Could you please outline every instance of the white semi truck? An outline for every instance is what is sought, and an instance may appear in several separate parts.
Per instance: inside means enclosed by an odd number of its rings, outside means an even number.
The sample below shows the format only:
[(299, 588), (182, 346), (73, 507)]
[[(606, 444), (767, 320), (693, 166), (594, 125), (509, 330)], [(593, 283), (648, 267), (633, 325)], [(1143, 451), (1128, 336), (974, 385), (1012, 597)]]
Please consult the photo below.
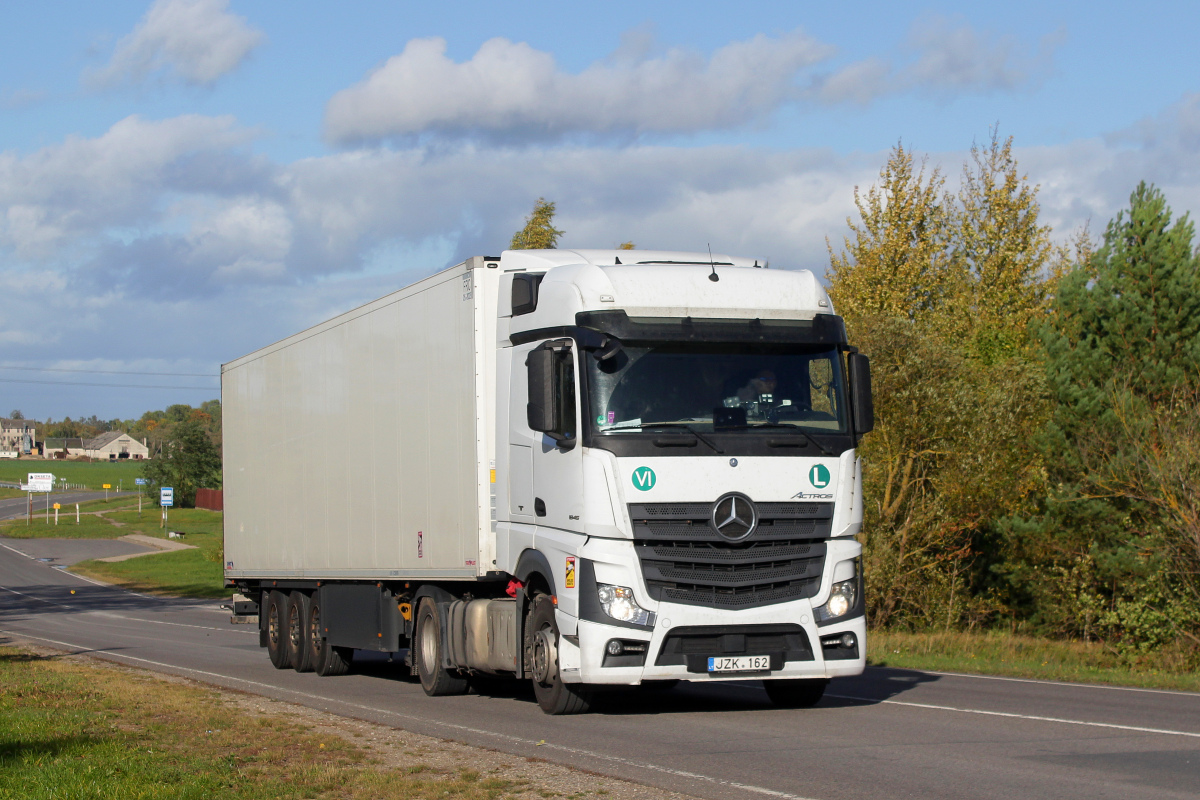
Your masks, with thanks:
[(225, 582), (244, 596), (234, 613), (259, 616), (260, 641), (275, 666), (330, 675), (345, 673), (357, 649), (401, 653), (429, 695), (454, 694), (496, 677), (531, 680), (539, 705), (551, 715), (585, 711), (596, 690), (654, 682), (762, 679), (769, 697), (779, 705), (806, 706), (818, 702), (830, 677), (859, 674), (865, 666), (865, 620), (858, 534), (862, 518), (861, 467), (854, 447), (873, 424), (868, 360), (847, 342), (843, 323), (812, 272), (769, 269), (750, 259), (660, 251), (542, 250), (475, 258), (223, 366)]

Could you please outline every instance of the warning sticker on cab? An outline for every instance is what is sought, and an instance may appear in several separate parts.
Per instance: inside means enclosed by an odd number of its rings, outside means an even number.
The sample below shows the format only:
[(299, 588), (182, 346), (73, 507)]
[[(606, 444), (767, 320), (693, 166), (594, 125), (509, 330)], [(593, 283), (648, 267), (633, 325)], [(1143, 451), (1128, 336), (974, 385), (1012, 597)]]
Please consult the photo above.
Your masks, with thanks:
[(576, 557), (566, 557), (566, 567), (565, 588), (575, 588), (576, 578)]

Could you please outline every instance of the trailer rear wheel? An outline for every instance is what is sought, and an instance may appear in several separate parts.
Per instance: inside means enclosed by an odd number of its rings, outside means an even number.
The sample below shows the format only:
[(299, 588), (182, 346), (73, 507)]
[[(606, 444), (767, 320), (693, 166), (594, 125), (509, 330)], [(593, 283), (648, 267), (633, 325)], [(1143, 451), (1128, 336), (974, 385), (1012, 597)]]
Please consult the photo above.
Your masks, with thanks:
[(286, 641), (288, 596), (282, 592), (274, 590), (268, 593), (265, 611), (266, 615), (267, 647), (269, 657), (272, 664), (278, 669), (285, 669), (291, 666), (290, 656)]
[(775, 705), (786, 708), (807, 708), (816, 705), (822, 697), (829, 681), (825, 679), (783, 679), (781, 680), (764, 680), (763, 684), (769, 698)]
[(310, 598), (308, 594), (299, 590), (293, 590), (287, 606), (287, 647), (293, 669), (298, 672), (310, 672), (313, 668), (309, 638), (309, 620)]
[(308, 642), (309, 656), (316, 674), (323, 677), (344, 675), (348, 672), (353, 653), (352, 648), (335, 647), (329, 644), (323, 625), (321, 603), (315, 595), (310, 601), (309, 609)]
[(534, 691), (539, 705), (546, 714), (561, 715), (584, 713), (590, 709), (590, 693), (578, 686), (564, 683), (561, 679), (558, 660), (559, 632), (556, 621), (553, 600), (547, 595), (539, 595), (533, 602), (525, 628), (525, 649), (529, 664)]
[(412, 645), (413, 658), (422, 687), (428, 696), (463, 694), (468, 690), (468, 680), (442, 666), (442, 656), (444, 645), (441, 634), (442, 627), (436, 602), (427, 597), (421, 604), (418, 612)]

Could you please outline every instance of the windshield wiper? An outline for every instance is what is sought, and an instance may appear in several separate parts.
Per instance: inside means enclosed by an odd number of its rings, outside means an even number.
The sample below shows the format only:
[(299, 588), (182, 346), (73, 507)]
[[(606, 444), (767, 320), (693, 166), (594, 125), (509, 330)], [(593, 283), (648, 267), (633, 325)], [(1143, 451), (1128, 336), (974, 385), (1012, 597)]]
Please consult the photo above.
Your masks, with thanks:
[(782, 429), (793, 431), (802, 435), (825, 455), (832, 457), (834, 454), (817, 441), (815, 438), (801, 427), (787, 424), (777, 423), (757, 423), (746, 426), (749, 428), (753, 428), (757, 429), (761, 428)]
[(725, 452), (705, 436), (688, 424), (681, 422), (649, 422), (647, 423), (641, 423), (621, 425), (606, 428), (604, 432), (636, 429), (641, 430), (664, 427), (676, 427), (681, 428), (693, 435), (700, 441), (704, 443), (718, 453), (723, 455)]

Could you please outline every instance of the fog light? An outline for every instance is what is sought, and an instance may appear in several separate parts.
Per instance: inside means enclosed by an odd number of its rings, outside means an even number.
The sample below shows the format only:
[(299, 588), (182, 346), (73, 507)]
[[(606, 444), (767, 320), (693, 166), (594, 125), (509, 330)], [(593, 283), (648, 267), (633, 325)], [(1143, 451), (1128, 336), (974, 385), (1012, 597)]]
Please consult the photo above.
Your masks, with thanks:
[(622, 642), (616, 639), (608, 641), (606, 648), (607, 653), (612, 656), (618, 656), (622, 654), (624, 649)]
[(851, 633), (848, 632), (843, 634), (839, 641), (842, 648), (849, 649), (855, 647), (856, 643), (856, 637)]

